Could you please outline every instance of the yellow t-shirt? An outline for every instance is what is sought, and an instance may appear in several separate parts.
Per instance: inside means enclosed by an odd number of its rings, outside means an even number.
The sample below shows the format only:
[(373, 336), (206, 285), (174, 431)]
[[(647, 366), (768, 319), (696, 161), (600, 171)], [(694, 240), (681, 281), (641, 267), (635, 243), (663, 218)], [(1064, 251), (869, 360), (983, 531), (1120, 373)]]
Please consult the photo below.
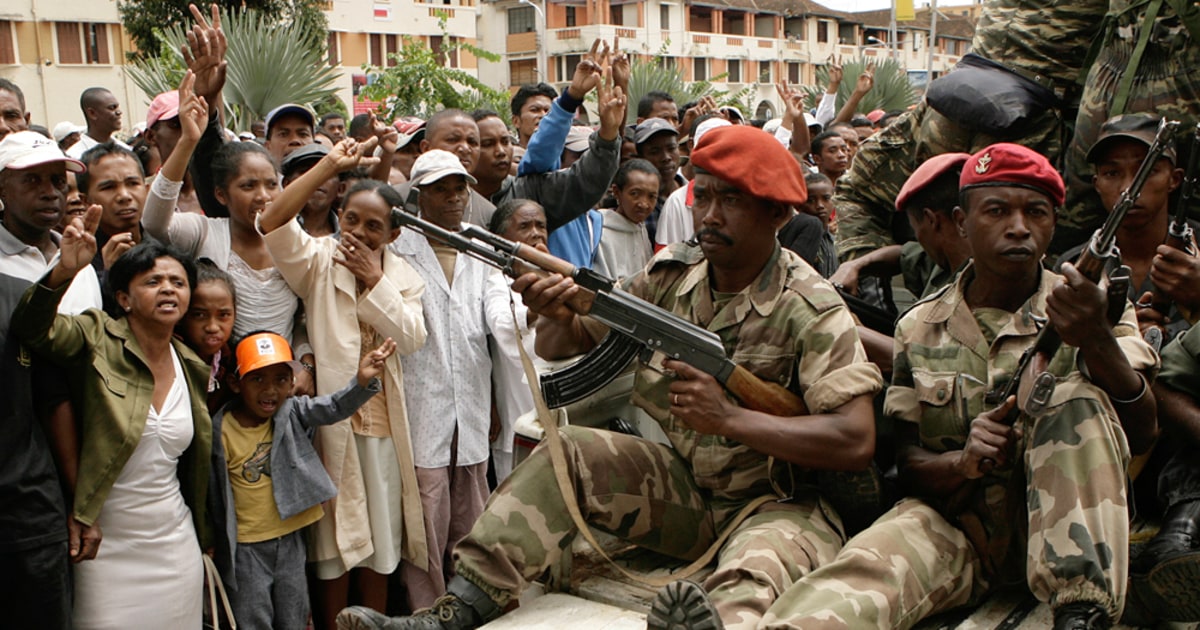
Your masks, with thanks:
[(237, 521), (237, 543), (253, 543), (274, 539), (298, 530), (319, 520), (323, 515), (323, 508), (318, 504), (286, 520), (282, 520), (274, 501), (271, 474), (271, 450), (273, 434), (273, 420), (254, 427), (244, 427), (229, 413), (222, 424), (222, 437)]

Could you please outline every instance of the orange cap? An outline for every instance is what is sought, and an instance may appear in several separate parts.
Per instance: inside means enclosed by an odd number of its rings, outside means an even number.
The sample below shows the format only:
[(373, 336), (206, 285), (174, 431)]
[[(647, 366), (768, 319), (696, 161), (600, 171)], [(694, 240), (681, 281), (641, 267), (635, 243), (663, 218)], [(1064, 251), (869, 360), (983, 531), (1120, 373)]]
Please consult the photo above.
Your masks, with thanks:
[(274, 333), (266, 332), (249, 334), (238, 344), (236, 349), (237, 369), (238, 377), (241, 378), (253, 371), (281, 363), (293, 364), (293, 356), (291, 348), (284, 338)]

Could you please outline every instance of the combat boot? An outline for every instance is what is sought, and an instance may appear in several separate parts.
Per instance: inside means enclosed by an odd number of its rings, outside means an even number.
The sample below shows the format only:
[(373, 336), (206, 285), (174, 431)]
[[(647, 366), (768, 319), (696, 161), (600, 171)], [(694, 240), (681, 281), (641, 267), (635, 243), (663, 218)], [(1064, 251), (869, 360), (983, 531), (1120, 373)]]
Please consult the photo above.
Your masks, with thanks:
[(448, 585), (447, 594), (437, 599), (432, 607), (420, 610), (408, 617), (390, 617), (366, 607), (357, 606), (344, 609), (336, 617), (338, 630), (473, 630), (498, 617), (501, 612), (499, 605), (473, 583), (459, 576), (455, 576)]
[(647, 630), (723, 630), (724, 626), (715, 608), (704, 589), (693, 581), (678, 580), (659, 591), (647, 616)]
[(1108, 630), (1111, 626), (1111, 621), (1107, 612), (1104, 608), (1093, 602), (1084, 602), (1080, 601), (1064, 605), (1054, 610), (1054, 630)]
[(1163, 525), (1159, 532), (1130, 565), (1130, 587), (1148, 608), (1155, 611), (1159, 619), (1167, 621), (1200, 621), (1200, 500), (1193, 500), (1174, 505), (1166, 514)]

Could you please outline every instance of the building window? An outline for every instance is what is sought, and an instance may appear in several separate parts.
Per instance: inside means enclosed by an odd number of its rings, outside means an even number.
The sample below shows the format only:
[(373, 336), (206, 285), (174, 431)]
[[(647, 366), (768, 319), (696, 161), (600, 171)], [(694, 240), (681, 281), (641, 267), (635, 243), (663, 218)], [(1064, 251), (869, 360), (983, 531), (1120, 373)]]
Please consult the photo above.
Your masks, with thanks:
[(817, 39), (818, 43), (828, 43), (829, 39), (829, 23), (826, 21), (818, 21), (817, 28)]
[(507, 13), (508, 23), (508, 35), (535, 32), (536, 28), (535, 21), (536, 16), (533, 7), (527, 6), (508, 9)]
[(329, 66), (338, 66), (340, 63), (339, 36), (337, 32), (331, 31), (329, 34), (327, 42), (327, 58)]
[(610, 24), (620, 26), (624, 25), (624, 5), (612, 5), (610, 8)]
[(509, 85), (516, 86), (538, 83), (536, 60), (532, 59), (526, 60), (518, 60), (510, 61), (510, 76)]
[(374, 33), (369, 35), (369, 63), (374, 66), (389, 67), (397, 65), (396, 59), (392, 56), (399, 51), (399, 36), (395, 34), (380, 34)]
[(567, 27), (573, 27), (577, 26), (577, 9), (573, 6), (567, 6), (565, 9), (565, 19)]
[(758, 82), (761, 83), (773, 83), (772, 72), (772, 65), (771, 61), (763, 60), (765, 61), (759, 61)]
[(11, 21), (4, 20), (0, 20), (0, 65), (5, 64), (16, 64), (17, 60), (16, 51), (14, 43), (13, 26)]
[(108, 25), (103, 23), (91, 23), (59, 22), (55, 24), (58, 47), (59, 64), (110, 64), (109, 54)]
[(670, 30), (670, 6), (664, 4), (660, 6), (660, 30)]
[(727, 76), (726, 81), (730, 83), (742, 83), (741, 70), (741, 61), (739, 60), (732, 59), (727, 61)]
[(708, 59), (701, 57), (697, 57), (693, 59), (693, 81), (708, 81)]
[(797, 85), (801, 83), (801, 63), (791, 62), (788, 65), (788, 81), (790, 84)]
[(577, 66), (582, 60), (582, 55), (576, 54), (570, 54), (558, 57), (560, 64), (558, 70), (558, 77), (560, 81), (566, 81), (571, 79)]

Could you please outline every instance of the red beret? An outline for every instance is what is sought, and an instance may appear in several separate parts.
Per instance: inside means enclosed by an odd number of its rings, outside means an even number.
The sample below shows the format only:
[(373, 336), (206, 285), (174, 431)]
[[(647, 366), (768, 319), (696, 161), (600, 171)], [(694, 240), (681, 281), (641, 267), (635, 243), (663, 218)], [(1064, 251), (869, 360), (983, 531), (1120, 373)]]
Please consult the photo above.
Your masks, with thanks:
[(691, 152), (691, 161), (695, 166), (751, 195), (775, 202), (796, 205), (804, 203), (807, 197), (806, 186), (797, 161), (792, 155), (774, 136), (752, 126), (737, 125), (713, 129), (704, 134), (702, 140)]
[(960, 169), (971, 156), (966, 153), (945, 153), (928, 159), (919, 166), (910, 176), (903, 185), (895, 202), (895, 210), (904, 211), (906, 204), (912, 197), (945, 174)]
[(1045, 193), (1053, 202), (1056, 207), (1064, 205), (1065, 191), (1063, 179), (1044, 156), (1024, 146), (1008, 143), (996, 143), (971, 156), (964, 165), (960, 178), (960, 190), (983, 186), (1019, 186)]

